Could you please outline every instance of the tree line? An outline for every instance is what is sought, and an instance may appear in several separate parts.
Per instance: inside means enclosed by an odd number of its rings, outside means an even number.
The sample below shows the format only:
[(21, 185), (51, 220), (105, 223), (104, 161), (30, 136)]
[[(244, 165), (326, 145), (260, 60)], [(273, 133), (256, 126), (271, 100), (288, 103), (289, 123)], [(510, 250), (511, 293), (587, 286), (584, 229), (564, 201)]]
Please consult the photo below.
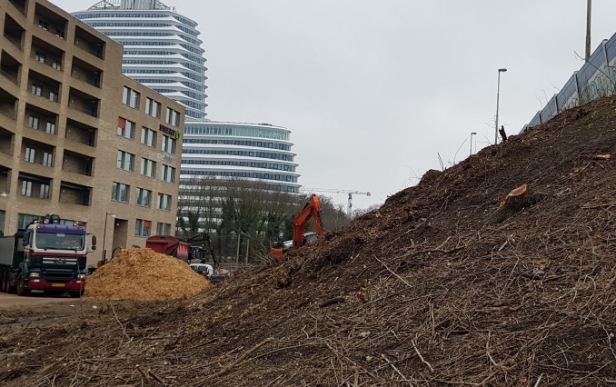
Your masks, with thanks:
[[(309, 201), (310, 194), (303, 194), (279, 192), (264, 182), (233, 178), (225, 179), (210, 177), (201, 177), (181, 181), (178, 200), (176, 236), (180, 238), (190, 238), (203, 233), (209, 234), (215, 254), (223, 259), (252, 263), (256, 261), (264, 254), (268, 254), (273, 243), (292, 239), (293, 220)], [(350, 223), (343, 206), (334, 204), (331, 198), (319, 195), (321, 206), (321, 216), (325, 233)], [(306, 231), (314, 230), (314, 221), (307, 225)]]

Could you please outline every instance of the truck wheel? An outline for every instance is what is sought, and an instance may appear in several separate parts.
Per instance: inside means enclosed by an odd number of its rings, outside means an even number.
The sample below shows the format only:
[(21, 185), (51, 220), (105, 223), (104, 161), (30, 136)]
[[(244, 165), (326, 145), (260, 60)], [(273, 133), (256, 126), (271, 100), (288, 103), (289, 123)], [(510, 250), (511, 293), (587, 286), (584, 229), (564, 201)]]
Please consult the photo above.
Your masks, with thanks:
[(29, 296), (30, 294), (30, 289), (26, 289), (24, 283), (23, 279), (19, 278), (18, 277), (17, 290), (17, 294), (20, 296)]

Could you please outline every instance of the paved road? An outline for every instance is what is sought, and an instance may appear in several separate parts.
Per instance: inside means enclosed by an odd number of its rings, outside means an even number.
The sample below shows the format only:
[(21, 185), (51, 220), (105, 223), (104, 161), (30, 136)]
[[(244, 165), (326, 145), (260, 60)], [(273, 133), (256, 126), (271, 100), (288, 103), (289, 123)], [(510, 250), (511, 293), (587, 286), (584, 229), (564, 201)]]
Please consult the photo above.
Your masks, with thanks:
[(73, 299), (66, 295), (44, 295), (41, 293), (33, 293), (32, 296), (26, 297), (21, 297), (15, 294), (9, 294), (0, 292), (0, 309), (25, 306), (47, 305), (47, 304), (67, 302), (73, 301), (74, 302), (78, 301), (77, 299)]

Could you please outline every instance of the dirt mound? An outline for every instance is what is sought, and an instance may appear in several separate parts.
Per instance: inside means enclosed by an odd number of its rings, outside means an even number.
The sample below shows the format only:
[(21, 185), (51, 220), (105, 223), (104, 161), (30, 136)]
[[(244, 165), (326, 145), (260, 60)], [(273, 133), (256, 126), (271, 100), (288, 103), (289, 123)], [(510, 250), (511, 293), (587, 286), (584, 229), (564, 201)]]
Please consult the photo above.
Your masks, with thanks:
[(363, 386), (535, 386), (611, 386), (616, 379), (616, 266), (614, 255), (616, 243), (616, 98), (602, 98), (588, 105), (568, 111), (542, 126), (486, 149), (443, 172), (429, 172), (418, 185), (391, 196), (384, 205), (310, 245), (289, 253), (284, 259), (261, 269), (236, 275), (232, 280), (190, 299), (170, 302), (82, 304), (82, 308), (59, 306), (34, 313), (7, 310), (0, 317), (0, 380), (3, 386), (119, 386)]
[(88, 278), (84, 297), (91, 299), (132, 300), (166, 300), (187, 298), (199, 293), (212, 285), (205, 278), (192, 270), (186, 263), (175, 258), (163, 254), (157, 253), (150, 249), (127, 249), (121, 253), (107, 264), (96, 270), (93, 275)]

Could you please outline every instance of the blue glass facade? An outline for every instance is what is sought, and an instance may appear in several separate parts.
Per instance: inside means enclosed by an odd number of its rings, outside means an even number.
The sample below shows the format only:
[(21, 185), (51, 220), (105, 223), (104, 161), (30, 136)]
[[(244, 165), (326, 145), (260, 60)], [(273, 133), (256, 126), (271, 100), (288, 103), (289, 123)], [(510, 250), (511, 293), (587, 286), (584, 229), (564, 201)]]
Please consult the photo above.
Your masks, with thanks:
[(124, 51), (122, 66), (122, 73), (186, 107), (185, 128), (182, 156), (181, 179), (184, 183), (191, 179), (201, 176), (228, 178), (233, 177), (265, 181), (272, 190), (287, 192), (299, 192), (297, 165), (294, 161), (295, 154), (291, 152), (290, 131), (285, 128), (264, 123), (250, 124), (208, 121), (206, 117), (206, 61), (196, 22), (179, 14), (172, 8), (157, 0), (106, 0), (95, 4), (86, 10), (74, 13), (77, 18), (123, 45)]
[(197, 23), (176, 13), (172, 8), (156, 0), (110, 0), (98, 2), (87, 10), (74, 13), (77, 18), (120, 43), (124, 46), (123, 73), (139, 82), (184, 105), (186, 109), (186, 122), (203, 120), (206, 116), (206, 73), (204, 51), (201, 47), (202, 41), (198, 38)]

